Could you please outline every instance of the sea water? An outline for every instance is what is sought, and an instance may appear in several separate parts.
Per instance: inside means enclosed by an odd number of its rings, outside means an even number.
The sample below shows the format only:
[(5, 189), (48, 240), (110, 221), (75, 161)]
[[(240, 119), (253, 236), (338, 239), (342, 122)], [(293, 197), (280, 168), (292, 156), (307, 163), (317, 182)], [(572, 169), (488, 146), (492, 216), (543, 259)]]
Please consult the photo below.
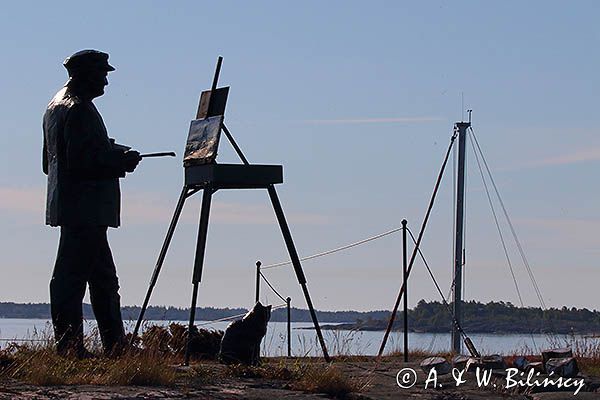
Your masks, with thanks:
[[(559, 346), (568, 346), (573, 340), (582, 339), (576, 336), (532, 334), (471, 334), (470, 337), (481, 354), (509, 354), (538, 353), (543, 349)], [(323, 330), (323, 335), (330, 355), (376, 355), (379, 349), (384, 331)], [(5, 347), (10, 340), (21, 340), (44, 341), (52, 337), (52, 326), (50, 320), (38, 319), (0, 319), (0, 347)], [(291, 327), (291, 348), (293, 356), (317, 356), (321, 354), (321, 349), (311, 322), (292, 322)], [(287, 356), (287, 322), (269, 322), (267, 333), (262, 344), (262, 353), (266, 356)], [(449, 351), (451, 338), (449, 333), (418, 333), (410, 332), (409, 337), (409, 349), (436, 352)], [(385, 352), (401, 351), (403, 344), (403, 332), (392, 332), (389, 337)], [(196, 321), (198, 328), (224, 330), (230, 322), (214, 322)], [(94, 333), (96, 329), (96, 320), (85, 320), (83, 330), (87, 333)], [(178, 322), (187, 326), (187, 321), (147, 321), (144, 325), (167, 325), (171, 322)], [(134, 321), (125, 321), (126, 331), (133, 331)]]

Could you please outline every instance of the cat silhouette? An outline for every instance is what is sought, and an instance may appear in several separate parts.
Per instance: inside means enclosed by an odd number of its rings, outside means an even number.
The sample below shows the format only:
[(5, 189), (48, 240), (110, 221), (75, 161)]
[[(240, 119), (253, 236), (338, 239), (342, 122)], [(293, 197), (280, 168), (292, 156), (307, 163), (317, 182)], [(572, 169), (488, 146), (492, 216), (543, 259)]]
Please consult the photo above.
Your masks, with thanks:
[(267, 331), (267, 325), (271, 315), (271, 305), (264, 306), (258, 301), (254, 306), (241, 320), (237, 320), (229, 324), (225, 331), (220, 347), (219, 360), (226, 364), (235, 364), (258, 365), (260, 358), (260, 344)]

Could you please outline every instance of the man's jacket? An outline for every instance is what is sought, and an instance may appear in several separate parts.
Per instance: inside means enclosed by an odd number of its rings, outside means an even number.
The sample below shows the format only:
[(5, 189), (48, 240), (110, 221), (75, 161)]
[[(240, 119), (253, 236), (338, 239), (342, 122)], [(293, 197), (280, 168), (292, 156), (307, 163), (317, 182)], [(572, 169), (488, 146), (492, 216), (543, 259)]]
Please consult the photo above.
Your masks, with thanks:
[(101, 116), (91, 101), (83, 99), (75, 94), (67, 86), (58, 92), (49, 104), (43, 119), (44, 142), (43, 157), (43, 170), (48, 176), (46, 214), (46, 224), (53, 226), (103, 226), (118, 227), (120, 223), (120, 191), (118, 178), (125, 176), (123, 151), (113, 147), (113, 141), (109, 138)]

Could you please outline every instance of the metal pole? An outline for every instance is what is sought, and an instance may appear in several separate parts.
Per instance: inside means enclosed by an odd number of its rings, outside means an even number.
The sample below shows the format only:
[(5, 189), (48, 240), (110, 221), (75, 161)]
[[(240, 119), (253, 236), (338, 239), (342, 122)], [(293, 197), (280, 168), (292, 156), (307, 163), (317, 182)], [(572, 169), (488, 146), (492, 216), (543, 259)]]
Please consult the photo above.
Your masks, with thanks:
[(214, 189), (208, 186), (203, 189), (203, 193), (198, 233), (196, 250), (194, 263), (193, 278), (192, 283), (196, 283), (201, 281), (205, 253), (210, 211), (212, 196)]
[(287, 312), (287, 356), (290, 357), (292, 356), (291, 351), (291, 298), (287, 296), (286, 300)]
[[(442, 178), (450, 153), (456, 137), (456, 133), (451, 137), (451, 141), (446, 153), (443, 163), (438, 175), (433, 193), (424, 219), (413, 251), (408, 266), (408, 275), (410, 275), (417, 253), (427, 225)], [(378, 353), (378, 357), (382, 356), (390, 333), (394, 324), (396, 313), (400, 304), (401, 299), (405, 289), (405, 285), (402, 285), (397, 297), (381, 344)]]
[(468, 122), (459, 122), (455, 124), (458, 131), (458, 159), (457, 180), (455, 238), (454, 271), (453, 306), (453, 313), (456, 324), (453, 324), (452, 333), (452, 351), (456, 353), (461, 353), (461, 348), (462, 342), (460, 332), (456, 325), (462, 326), (462, 281), (464, 222), (464, 199), (465, 177), (466, 149), (466, 143), (467, 129), (471, 124)]
[(192, 302), (190, 312), (190, 317), (188, 329), (188, 334), (184, 361), (184, 365), (189, 365), (192, 335), (194, 331), (194, 327), (196, 308), (198, 290), (199, 282), (201, 281), (206, 245), (209, 218), (212, 195), (214, 191), (212, 187), (208, 186), (203, 188), (203, 195), (201, 208), (196, 250), (194, 264), (193, 276), (192, 281), (193, 285)]
[(184, 365), (189, 367), (189, 363), (191, 355), (191, 346), (192, 334), (194, 330), (195, 317), (197, 300), (199, 282), (195, 282), (193, 285), (192, 298), (190, 311), (190, 315), (188, 329), (188, 334), (187, 338), (185, 354), (184, 359)]
[(267, 189), (283, 236), (297, 279), (301, 286), (314, 326), (323, 354), (325, 361), (329, 362), (331, 361), (329, 356), (327, 350), (323, 335), (308, 291), (306, 278), (303, 272), (298, 254), (296, 249), (280, 202), (275, 188), (273, 185), (269, 185)]
[(139, 332), (151, 295), (156, 284), (174, 232), (177, 223), (181, 213), (188, 194), (188, 187), (184, 186), (181, 193), (171, 221), (154, 269), (145, 298), (138, 317), (129, 345), (132, 346)]
[(212, 99), (212, 94), (215, 92), (217, 85), (220, 73), (223, 57), (219, 55), (217, 62), (217, 64), (211, 88), (211, 99), (209, 99), (209, 103)]
[(256, 264), (256, 274), (255, 293), (255, 303), (258, 303), (259, 301), (260, 281), (260, 277), (261, 273), (260, 269), (261, 265), (261, 261), (257, 261)]
[(408, 290), (407, 292), (408, 286), (407, 253), (407, 221), (408, 220), (404, 219), (401, 221), (403, 234), (402, 235), (403, 261), (403, 285), (405, 288), (403, 299), (403, 306), (404, 328), (404, 362), (408, 362)]
[(242, 161), (244, 165), (249, 165), (249, 163), (238, 145), (233, 137), (233, 136), (227, 128), (223, 122), (222, 127), (223, 131), (233, 147), (241, 161)]

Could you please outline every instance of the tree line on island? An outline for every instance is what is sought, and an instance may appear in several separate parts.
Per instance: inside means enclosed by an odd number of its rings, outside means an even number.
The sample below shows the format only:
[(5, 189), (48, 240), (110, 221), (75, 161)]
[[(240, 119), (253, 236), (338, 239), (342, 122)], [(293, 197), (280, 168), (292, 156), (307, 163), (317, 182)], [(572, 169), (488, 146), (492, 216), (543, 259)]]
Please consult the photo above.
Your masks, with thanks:
[[(549, 308), (544, 310), (538, 307), (517, 307), (509, 302), (489, 302), (485, 304), (474, 301), (465, 301), (463, 305), (463, 321), (461, 325), (466, 332), (471, 333), (505, 334), (510, 333), (522, 334), (537, 333), (576, 334), (600, 334), (600, 312), (595, 310), (562, 307), (562, 308)], [(409, 332), (447, 333), (451, 330), (452, 304), (448, 307), (441, 302), (420, 300), (414, 309), (408, 309), (408, 318)], [(390, 311), (387, 315), (384, 319), (367, 317), (350, 324), (340, 324), (333, 326), (325, 326), (326, 329), (352, 329), (378, 331), (387, 329)], [(403, 330), (403, 313), (399, 311), (392, 330)]]
[[(600, 312), (595, 310), (562, 307), (543, 310), (538, 307), (516, 307), (509, 302), (496, 302), (482, 303), (474, 301), (468, 301), (463, 304), (464, 315), (462, 327), (468, 333), (558, 333), (595, 334), (600, 332)], [(324, 329), (348, 329), (377, 331), (386, 329), (391, 312), (383, 310), (365, 312), (353, 311), (317, 311), (317, 315)], [(420, 300), (416, 307), (408, 311), (409, 330), (413, 332), (446, 333), (451, 329), (451, 314), (442, 302)], [(50, 305), (46, 303), (22, 303), (0, 302), (0, 318), (50, 319)], [(150, 306), (146, 312), (146, 320), (188, 321), (189, 316), (189, 308)], [(205, 307), (197, 309), (196, 315), (199, 320), (210, 321), (242, 314), (248, 311), (244, 308), (224, 308)], [(311, 322), (309, 310), (291, 307), (292, 322)], [(139, 306), (126, 306), (122, 308), (123, 319), (135, 320), (139, 313)], [(283, 322), (287, 320), (287, 312), (284, 307), (272, 311), (271, 322)], [(84, 303), (83, 307), (84, 319), (94, 319), (91, 306)], [(403, 327), (403, 313), (399, 311), (393, 329), (400, 331)]]

